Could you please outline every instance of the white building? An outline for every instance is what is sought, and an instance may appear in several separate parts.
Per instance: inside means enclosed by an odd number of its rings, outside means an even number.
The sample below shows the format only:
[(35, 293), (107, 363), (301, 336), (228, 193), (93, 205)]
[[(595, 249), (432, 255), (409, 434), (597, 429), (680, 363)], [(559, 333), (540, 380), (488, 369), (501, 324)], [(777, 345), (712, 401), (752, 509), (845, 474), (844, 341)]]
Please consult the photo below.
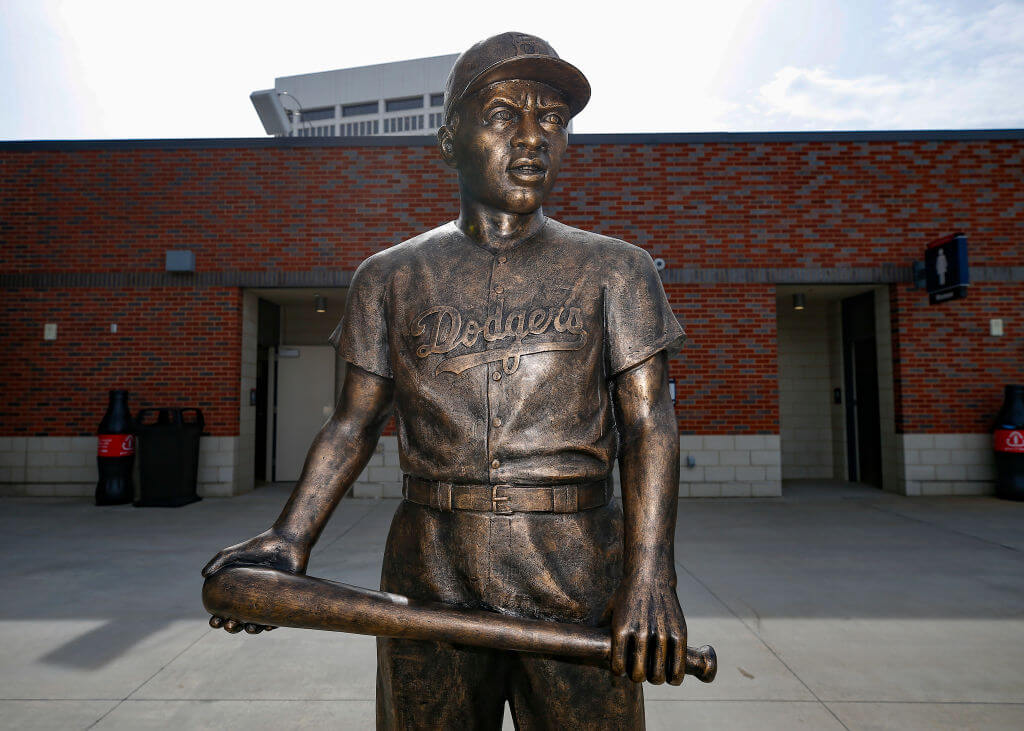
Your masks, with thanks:
[(443, 91), (446, 80), (458, 54), (440, 56), (276, 78), (274, 89), (253, 92), (251, 98), (269, 135), (305, 136), (430, 135), (442, 124)]

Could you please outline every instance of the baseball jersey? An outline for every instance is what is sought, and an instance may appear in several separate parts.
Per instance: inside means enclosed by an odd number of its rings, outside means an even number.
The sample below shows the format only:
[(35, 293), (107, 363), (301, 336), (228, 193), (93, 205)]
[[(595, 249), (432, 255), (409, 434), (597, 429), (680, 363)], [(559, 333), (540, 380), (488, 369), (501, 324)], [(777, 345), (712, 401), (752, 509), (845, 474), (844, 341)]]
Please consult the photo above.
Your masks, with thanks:
[(341, 357), (362, 369), (393, 380), (401, 469), (408, 475), (454, 483), (545, 485), (601, 480), (610, 474), (618, 447), (610, 388), (614, 377), (660, 351), (677, 352), (686, 337), (670, 307), (652, 259), (644, 250), (619, 240), (576, 229), (549, 219), (535, 235), (506, 251), (490, 252), (449, 223), (371, 256), (360, 265), (350, 285), (345, 316), (332, 337)]

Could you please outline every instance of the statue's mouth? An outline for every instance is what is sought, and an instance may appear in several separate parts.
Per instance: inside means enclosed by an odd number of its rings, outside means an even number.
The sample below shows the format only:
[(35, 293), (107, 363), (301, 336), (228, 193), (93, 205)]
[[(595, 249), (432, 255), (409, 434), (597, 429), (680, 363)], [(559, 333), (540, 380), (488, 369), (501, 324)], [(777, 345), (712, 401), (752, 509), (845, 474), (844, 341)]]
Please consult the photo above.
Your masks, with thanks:
[(541, 179), (545, 176), (547, 169), (546, 165), (538, 160), (532, 159), (517, 159), (508, 168), (509, 172), (515, 177), (527, 181), (535, 181)]

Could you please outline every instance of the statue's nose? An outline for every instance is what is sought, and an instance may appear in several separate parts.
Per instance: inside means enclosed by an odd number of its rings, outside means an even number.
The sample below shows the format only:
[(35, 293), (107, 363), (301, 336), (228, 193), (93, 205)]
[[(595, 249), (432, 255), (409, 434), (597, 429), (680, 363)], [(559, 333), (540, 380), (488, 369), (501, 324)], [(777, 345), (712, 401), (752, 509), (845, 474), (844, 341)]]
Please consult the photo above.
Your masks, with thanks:
[(516, 132), (511, 142), (512, 146), (532, 150), (547, 150), (548, 144), (541, 126), (535, 114), (528, 112), (521, 115)]

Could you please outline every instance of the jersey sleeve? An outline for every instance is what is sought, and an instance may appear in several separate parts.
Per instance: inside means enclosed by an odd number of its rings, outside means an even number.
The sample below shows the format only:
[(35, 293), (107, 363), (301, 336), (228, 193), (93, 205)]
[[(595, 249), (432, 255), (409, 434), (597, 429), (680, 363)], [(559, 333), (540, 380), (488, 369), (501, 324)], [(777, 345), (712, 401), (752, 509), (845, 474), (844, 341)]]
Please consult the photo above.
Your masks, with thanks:
[(340, 357), (359, 368), (383, 377), (392, 378), (386, 310), (386, 276), (371, 258), (364, 261), (356, 271), (349, 287), (344, 316), (330, 337), (330, 341), (336, 349)]
[(631, 250), (622, 260), (622, 266), (609, 278), (605, 293), (605, 333), (609, 374), (613, 377), (640, 363), (663, 349), (670, 358), (678, 352), (686, 339), (686, 334), (673, 313), (654, 263), (647, 251), (631, 246)]

